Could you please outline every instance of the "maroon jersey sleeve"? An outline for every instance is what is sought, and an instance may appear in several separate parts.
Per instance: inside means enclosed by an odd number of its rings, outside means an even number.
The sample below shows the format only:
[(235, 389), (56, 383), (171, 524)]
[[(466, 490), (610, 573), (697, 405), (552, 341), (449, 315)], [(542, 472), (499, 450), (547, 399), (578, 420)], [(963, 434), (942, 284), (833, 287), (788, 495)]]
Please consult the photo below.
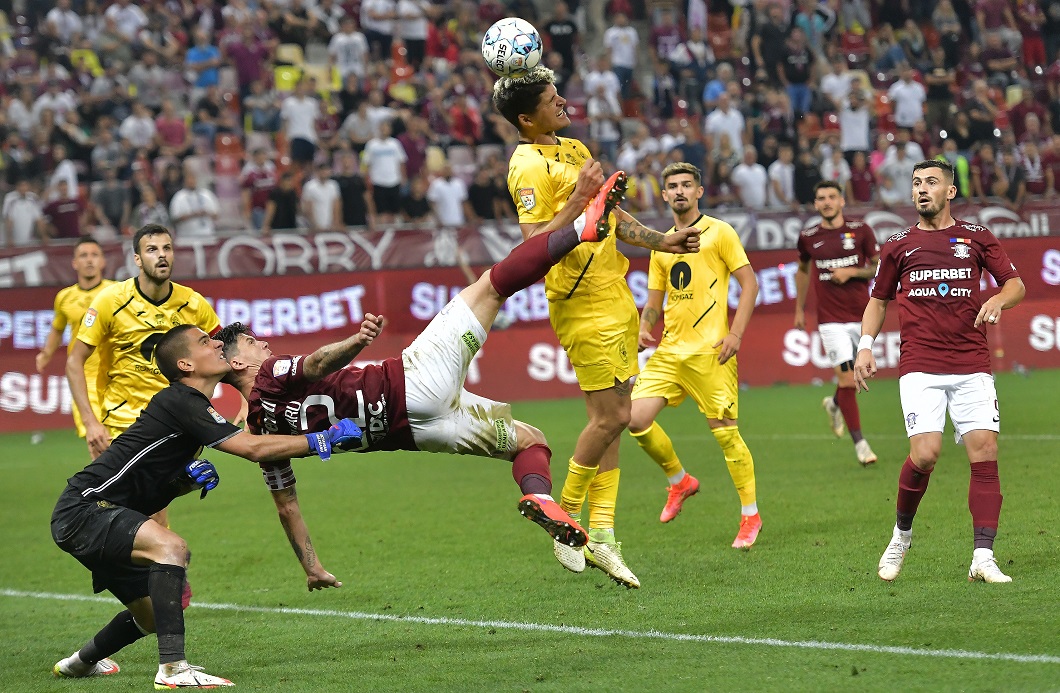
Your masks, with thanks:
[(891, 237), (880, 250), (880, 261), (876, 271), (875, 280), (871, 293), (871, 297), (882, 300), (890, 301), (895, 299), (899, 277), (898, 255), (896, 251), (901, 239), (905, 235), (904, 232)]
[(804, 264), (810, 262), (812, 258), (808, 251), (806, 237), (804, 234), (800, 234), (797, 243), (797, 247), (799, 262)]
[(1010, 279), (1019, 277), (1018, 271), (996, 237), (990, 231), (983, 229), (977, 239), (982, 245), (982, 255), (984, 268), (993, 276), (998, 286), (1002, 286)]

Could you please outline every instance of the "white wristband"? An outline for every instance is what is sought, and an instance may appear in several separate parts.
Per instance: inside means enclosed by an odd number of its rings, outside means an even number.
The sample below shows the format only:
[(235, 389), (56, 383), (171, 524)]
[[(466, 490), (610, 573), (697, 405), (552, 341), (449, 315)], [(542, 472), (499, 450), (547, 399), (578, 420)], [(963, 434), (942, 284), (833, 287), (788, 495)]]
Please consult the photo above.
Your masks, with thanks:
[(865, 350), (869, 350), (871, 351), (875, 338), (869, 335), (862, 335), (859, 341), (858, 346), (858, 351)]

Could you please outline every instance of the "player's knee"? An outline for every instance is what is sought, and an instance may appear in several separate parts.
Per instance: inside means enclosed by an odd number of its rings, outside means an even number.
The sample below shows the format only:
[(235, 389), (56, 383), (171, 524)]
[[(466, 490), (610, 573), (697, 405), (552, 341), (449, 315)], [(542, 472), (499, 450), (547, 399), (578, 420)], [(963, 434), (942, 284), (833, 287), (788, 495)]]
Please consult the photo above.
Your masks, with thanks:
[(917, 445), (911, 452), (910, 456), (914, 466), (926, 472), (930, 472), (935, 465), (939, 457), (941, 450), (940, 446), (930, 445)]
[(652, 426), (654, 419), (649, 412), (637, 411), (635, 410), (631, 412), (628, 428), (633, 435), (638, 435), (644, 432)]
[(518, 449), (523, 450), (536, 445), (548, 445), (547, 440), (543, 432), (535, 427), (522, 422), (516, 422), (516, 426), (518, 434)]
[(186, 568), (190, 561), (190, 552), (186, 542), (178, 535), (172, 533), (163, 540), (159, 548), (159, 558), (156, 562), (182, 566)]

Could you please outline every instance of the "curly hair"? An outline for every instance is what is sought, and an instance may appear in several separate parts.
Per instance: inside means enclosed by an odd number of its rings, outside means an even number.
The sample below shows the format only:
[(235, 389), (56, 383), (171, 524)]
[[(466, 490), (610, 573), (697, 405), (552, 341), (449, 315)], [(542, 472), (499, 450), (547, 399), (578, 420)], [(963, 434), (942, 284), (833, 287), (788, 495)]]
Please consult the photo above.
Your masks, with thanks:
[(214, 338), (220, 341), (224, 344), (223, 351), (224, 356), (227, 360), (236, 350), (238, 345), (238, 337), (241, 335), (248, 335), (253, 336), (252, 332), (247, 326), (240, 322), (236, 322), (224, 327), (215, 334)]
[(541, 95), (549, 85), (554, 84), (556, 74), (550, 69), (539, 65), (526, 74), (518, 77), (500, 77), (494, 85), (492, 99), (495, 108), (503, 117), (519, 129), (518, 116), (532, 113), (538, 106)]

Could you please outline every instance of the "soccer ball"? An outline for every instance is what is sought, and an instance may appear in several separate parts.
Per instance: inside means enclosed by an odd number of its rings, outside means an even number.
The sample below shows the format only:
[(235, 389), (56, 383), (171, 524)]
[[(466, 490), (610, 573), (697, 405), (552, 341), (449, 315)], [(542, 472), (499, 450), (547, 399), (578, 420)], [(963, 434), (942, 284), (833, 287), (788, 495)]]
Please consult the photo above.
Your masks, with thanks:
[(543, 45), (541, 37), (535, 27), (525, 20), (517, 18), (506, 18), (496, 22), (486, 32), (481, 43), (481, 53), (488, 67), (500, 77), (517, 77), (527, 73), (540, 63), (543, 55)]

